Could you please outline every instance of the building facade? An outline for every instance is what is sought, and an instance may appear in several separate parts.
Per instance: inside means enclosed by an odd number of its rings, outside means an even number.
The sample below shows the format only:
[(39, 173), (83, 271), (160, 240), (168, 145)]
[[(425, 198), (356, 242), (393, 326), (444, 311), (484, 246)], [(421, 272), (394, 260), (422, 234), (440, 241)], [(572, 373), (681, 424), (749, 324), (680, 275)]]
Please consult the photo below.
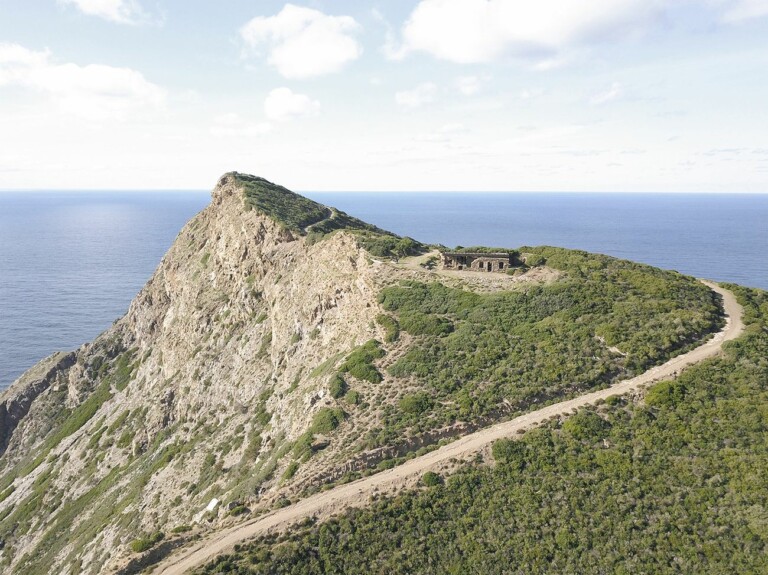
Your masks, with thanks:
[(512, 256), (508, 253), (484, 253), (462, 252), (443, 252), (441, 255), (443, 269), (462, 270), (492, 272), (505, 272), (511, 267), (512, 261)]

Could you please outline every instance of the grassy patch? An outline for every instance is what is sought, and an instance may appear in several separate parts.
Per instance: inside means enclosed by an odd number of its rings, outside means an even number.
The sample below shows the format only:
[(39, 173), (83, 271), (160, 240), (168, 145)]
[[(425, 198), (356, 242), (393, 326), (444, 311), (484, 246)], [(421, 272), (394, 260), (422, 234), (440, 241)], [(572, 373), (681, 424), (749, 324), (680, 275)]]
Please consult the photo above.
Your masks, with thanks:
[(303, 233), (304, 228), (331, 216), (331, 210), (325, 206), (291, 191), (283, 187), (261, 178), (244, 174), (233, 173), (232, 176), (243, 186), (246, 204), (268, 216), (288, 229), (296, 232)]
[(345, 381), (342, 377), (337, 374), (331, 380), (329, 386), (329, 390), (331, 395), (334, 399), (338, 399), (342, 397), (347, 391), (348, 387)]
[(379, 314), (376, 319), (377, 323), (385, 329), (385, 343), (391, 343), (398, 340), (400, 331), (400, 326), (395, 318), (386, 314)]
[(164, 533), (158, 531), (148, 536), (138, 538), (131, 541), (130, 546), (131, 550), (135, 553), (140, 553), (148, 550), (164, 539)]
[(110, 380), (105, 378), (86, 400), (72, 411), (61, 426), (52, 434), (47, 437), (43, 444), (38, 450), (38, 456), (19, 471), (21, 476), (28, 475), (42, 463), (48, 455), (64, 438), (68, 437), (77, 431), (87, 423), (105, 402), (111, 399)]
[(382, 376), (373, 363), (377, 359), (382, 358), (385, 354), (380, 345), (376, 340), (370, 340), (363, 345), (356, 348), (353, 352), (348, 355), (345, 361), (340, 367), (340, 372), (349, 374), (361, 380), (365, 380), (374, 383), (378, 383), (382, 380)]

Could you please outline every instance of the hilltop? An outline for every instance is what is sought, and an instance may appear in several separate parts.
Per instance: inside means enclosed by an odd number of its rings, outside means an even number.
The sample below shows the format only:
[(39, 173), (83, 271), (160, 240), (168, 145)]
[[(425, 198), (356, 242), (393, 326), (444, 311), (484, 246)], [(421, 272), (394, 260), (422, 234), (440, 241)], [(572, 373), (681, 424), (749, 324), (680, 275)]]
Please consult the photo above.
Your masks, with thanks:
[(0, 562), (10, 572), (136, 572), (190, 538), (290, 503), (336, 484), (394, 466), (460, 435), (545, 404), (609, 386), (701, 344), (724, 325), (719, 296), (691, 277), (605, 256), (551, 247), (518, 247), (509, 251), (513, 268), (501, 274), (442, 273), (424, 244), (385, 231), (257, 177), (230, 172), (213, 189), (211, 204), (186, 225), (126, 314), (91, 344), (44, 359), (0, 396)]

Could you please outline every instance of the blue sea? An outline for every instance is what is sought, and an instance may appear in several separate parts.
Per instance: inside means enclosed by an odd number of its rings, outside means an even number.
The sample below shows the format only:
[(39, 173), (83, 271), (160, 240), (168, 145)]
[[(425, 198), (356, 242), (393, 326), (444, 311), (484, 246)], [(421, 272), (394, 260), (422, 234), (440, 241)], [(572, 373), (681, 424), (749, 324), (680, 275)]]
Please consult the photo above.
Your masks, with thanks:
[[(657, 194), (411, 193), (323, 193), (307, 192), (307, 196), (396, 233), (451, 247), (479, 245), (514, 248), (523, 245), (555, 245), (604, 253), (698, 276), (768, 289), (768, 195)], [(95, 337), (126, 311), (131, 300), (151, 274), (183, 225), (209, 202), (209, 192), (6, 192), (0, 193), (0, 388), (5, 387), (39, 359), (55, 351), (73, 349)]]

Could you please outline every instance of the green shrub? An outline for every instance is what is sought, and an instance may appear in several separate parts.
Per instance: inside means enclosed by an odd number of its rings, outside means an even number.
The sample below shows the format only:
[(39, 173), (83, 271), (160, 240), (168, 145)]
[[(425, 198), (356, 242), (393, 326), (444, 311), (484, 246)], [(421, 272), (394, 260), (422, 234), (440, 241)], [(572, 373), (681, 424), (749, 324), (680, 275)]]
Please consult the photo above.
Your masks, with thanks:
[(525, 258), (525, 263), (530, 267), (543, 266), (546, 262), (546, 258), (539, 254), (528, 254)]
[(256, 460), (261, 450), (262, 441), (262, 437), (260, 433), (261, 428), (256, 424), (249, 433), (248, 438), (248, 442), (243, 454), (242, 460), (249, 463)]
[(244, 505), (237, 505), (230, 510), (228, 514), (231, 516), (236, 516), (241, 515), (248, 512), (250, 510)]
[(437, 256), (430, 256), (428, 259), (420, 264), (423, 267), (429, 270), (430, 270), (434, 269), (437, 265), (441, 259)]
[(143, 552), (151, 548), (161, 541), (164, 537), (164, 532), (158, 531), (147, 537), (143, 537), (135, 539), (130, 543), (130, 547), (133, 552), (138, 553)]
[(303, 458), (307, 458), (312, 455), (311, 446), (313, 439), (313, 435), (312, 431), (307, 431), (297, 438), (297, 439), (293, 446), (293, 451), (294, 457), (301, 459)]
[(313, 433), (326, 434), (331, 432), (336, 429), (345, 418), (345, 412), (340, 408), (336, 408), (322, 407), (315, 415), (310, 430)]
[(316, 413), (310, 426), (295, 442), (292, 449), (295, 458), (304, 461), (310, 458), (313, 453), (312, 446), (315, 434), (328, 434), (335, 430), (341, 423), (345, 419), (346, 415), (341, 408), (335, 408), (323, 407)]
[(296, 461), (290, 462), (283, 475), (283, 479), (286, 480), (291, 479), (295, 474), (299, 468), (300, 464)]
[(344, 398), (346, 402), (352, 405), (359, 405), (361, 402), (361, 396), (359, 392), (355, 390), (351, 390), (346, 393), (345, 398)]
[(441, 476), (436, 473), (431, 471), (427, 471), (421, 478), (421, 483), (428, 487), (433, 487), (442, 484), (443, 480)]
[(400, 409), (405, 412), (411, 414), (421, 414), (431, 409), (433, 405), (433, 401), (429, 395), (423, 392), (404, 396), (399, 402)]
[(493, 443), (492, 448), (492, 456), (497, 463), (504, 464), (510, 466), (515, 466), (519, 469), (523, 468), (525, 464), (525, 458), (526, 446), (523, 442), (510, 439), (501, 439)]
[(402, 313), (399, 320), (403, 330), (413, 335), (429, 335), (440, 336), (453, 332), (453, 324), (447, 319), (441, 316), (429, 315), (417, 312)]
[(274, 508), (277, 509), (283, 508), (288, 506), (291, 505), (291, 501), (288, 499), (284, 497), (280, 497), (274, 504)]
[(373, 364), (374, 360), (382, 357), (386, 354), (381, 348), (379, 343), (375, 340), (370, 340), (366, 343), (352, 351), (340, 368), (341, 373), (347, 373), (361, 380), (365, 380), (374, 383), (378, 383), (382, 380), (382, 376)]
[(597, 414), (591, 411), (582, 410), (567, 419), (563, 425), (563, 430), (569, 433), (577, 440), (589, 440), (594, 441), (603, 437), (606, 431), (610, 428), (610, 424)]
[(647, 405), (657, 407), (672, 407), (683, 401), (687, 393), (685, 385), (679, 381), (662, 381), (649, 388), (645, 396), (645, 401)]
[(1, 502), (8, 498), (15, 490), (15, 486), (11, 485), (4, 491), (0, 495), (0, 502)]
[(305, 241), (307, 246), (311, 246), (320, 241), (327, 235), (322, 232), (314, 231), (310, 231), (306, 236)]
[(363, 231), (355, 232), (359, 245), (373, 256), (384, 258), (396, 258), (403, 257), (407, 255), (415, 255), (424, 251), (425, 246), (411, 238), (402, 238), (390, 233), (379, 230), (377, 231)]
[(129, 416), (131, 412), (130, 410), (124, 410), (115, 420), (109, 427), (107, 433), (111, 435), (117, 430), (121, 428), (126, 421)]
[(331, 396), (335, 399), (341, 398), (347, 391), (348, 387), (345, 381), (341, 376), (337, 374), (331, 380), (329, 387), (330, 392)]
[(399, 337), (399, 332), (400, 330), (398, 322), (391, 316), (384, 314), (379, 314), (376, 319), (377, 323), (383, 327), (385, 331), (385, 342), (390, 343), (396, 341)]

